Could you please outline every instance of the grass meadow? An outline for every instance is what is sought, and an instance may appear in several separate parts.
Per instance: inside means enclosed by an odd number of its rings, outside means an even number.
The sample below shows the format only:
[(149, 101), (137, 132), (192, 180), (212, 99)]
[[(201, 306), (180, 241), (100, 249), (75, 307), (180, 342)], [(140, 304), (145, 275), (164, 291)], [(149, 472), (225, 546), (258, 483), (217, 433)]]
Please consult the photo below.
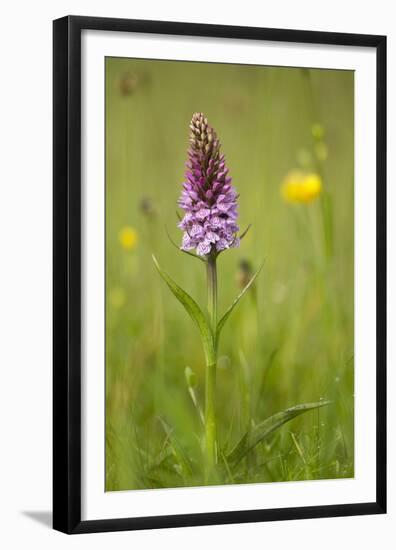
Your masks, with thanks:
[[(261, 272), (224, 327), (218, 353), (216, 401), (219, 472), (216, 483), (256, 483), (354, 477), (354, 125), (353, 112), (354, 90), (353, 72), (345, 71), (230, 65), (108, 58), (106, 62), (106, 491), (204, 485), (202, 414), (205, 396), (205, 361), (198, 330), (158, 275), (152, 259), (153, 252), (164, 270), (205, 309), (206, 303), (205, 266), (175, 249), (167, 234), (179, 245), (182, 235), (176, 214), (188, 144), (188, 125), (194, 112), (203, 111), (217, 132), (239, 197), (239, 223), (242, 229), (253, 224), (238, 248), (228, 250), (218, 258), (219, 311), (224, 312), (263, 261)], [(223, 458), (246, 433), (268, 417), (293, 405), (330, 400), (332, 404), (307, 412), (285, 424), (264, 439), (232, 469)], [(304, 177), (300, 173), (314, 175), (322, 184), (316, 196), (292, 196), (288, 191)]]

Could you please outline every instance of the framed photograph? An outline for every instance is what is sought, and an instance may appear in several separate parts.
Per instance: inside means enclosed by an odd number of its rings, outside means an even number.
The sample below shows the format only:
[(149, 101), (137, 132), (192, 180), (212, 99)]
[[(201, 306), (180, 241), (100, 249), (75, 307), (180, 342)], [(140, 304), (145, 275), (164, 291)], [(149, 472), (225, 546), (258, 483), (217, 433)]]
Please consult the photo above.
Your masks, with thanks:
[(54, 21), (54, 197), (53, 526), (62, 532), (77, 533), (386, 513), (386, 37), (381, 36), (70, 16)]

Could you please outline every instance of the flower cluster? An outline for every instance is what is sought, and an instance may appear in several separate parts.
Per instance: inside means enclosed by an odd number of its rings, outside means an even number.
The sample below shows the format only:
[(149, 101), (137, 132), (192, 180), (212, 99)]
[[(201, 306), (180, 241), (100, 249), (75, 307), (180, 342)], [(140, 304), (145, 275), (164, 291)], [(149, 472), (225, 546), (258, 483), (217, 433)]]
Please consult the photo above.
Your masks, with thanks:
[(188, 161), (186, 165), (185, 180), (182, 193), (178, 204), (186, 212), (178, 226), (184, 231), (181, 249), (186, 251), (195, 249), (198, 255), (203, 256), (220, 252), (228, 248), (239, 246), (237, 218), (237, 194), (231, 183), (225, 163), (224, 155), (220, 153), (220, 143), (214, 130), (208, 123), (207, 118), (201, 113), (195, 113), (190, 124), (190, 147), (188, 151)]

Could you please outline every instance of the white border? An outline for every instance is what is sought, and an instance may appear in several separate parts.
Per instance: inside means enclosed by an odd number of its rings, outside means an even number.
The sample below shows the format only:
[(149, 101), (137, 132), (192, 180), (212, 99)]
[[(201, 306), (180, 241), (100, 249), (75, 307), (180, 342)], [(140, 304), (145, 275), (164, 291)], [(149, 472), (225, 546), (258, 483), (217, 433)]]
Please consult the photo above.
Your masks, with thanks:
[[(82, 211), (83, 259), (82, 352), (82, 520), (285, 507), (366, 502), (375, 501), (375, 454), (376, 416), (375, 406), (376, 324), (376, 223), (375, 215), (376, 77), (375, 51), (371, 48), (343, 47), (221, 39), (166, 36), (96, 31), (83, 31), (82, 38)], [(286, 66), (349, 69), (355, 70), (355, 393), (355, 479), (258, 484), (230, 486), (117, 492), (104, 493), (104, 197), (104, 56), (154, 58)]]

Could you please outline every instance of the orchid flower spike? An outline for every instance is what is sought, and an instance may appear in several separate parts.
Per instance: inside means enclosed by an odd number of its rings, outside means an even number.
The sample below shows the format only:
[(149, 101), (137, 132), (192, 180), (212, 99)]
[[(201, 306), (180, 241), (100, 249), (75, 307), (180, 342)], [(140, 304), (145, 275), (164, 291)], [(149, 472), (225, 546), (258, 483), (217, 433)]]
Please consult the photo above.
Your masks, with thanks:
[(190, 126), (190, 144), (182, 193), (178, 203), (185, 213), (178, 226), (184, 231), (181, 249), (185, 251), (194, 250), (198, 256), (215, 256), (225, 249), (239, 246), (237, 218), (237, 192), (231, 184), (232, 179), (228, 174), (224, 155), (220, 153), (221, 145), (214, 130), (209, 124), (203, 113), (195, 113), (192, 118)]

